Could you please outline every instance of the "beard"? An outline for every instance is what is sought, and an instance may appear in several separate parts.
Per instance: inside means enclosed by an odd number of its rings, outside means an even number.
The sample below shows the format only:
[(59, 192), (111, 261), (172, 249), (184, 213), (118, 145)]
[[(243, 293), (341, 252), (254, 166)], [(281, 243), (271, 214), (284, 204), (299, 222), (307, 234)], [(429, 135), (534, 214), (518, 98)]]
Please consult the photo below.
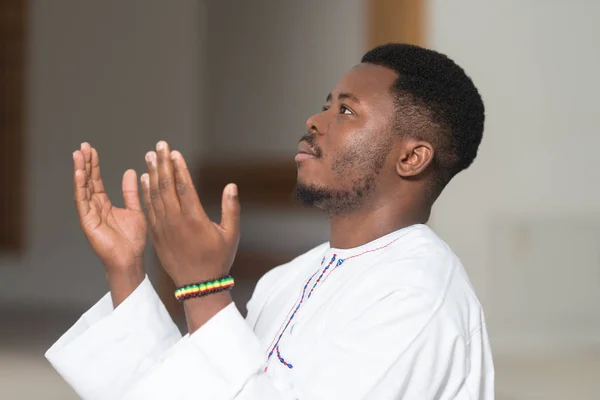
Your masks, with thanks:
[(387, 156), (390, 150), (390, 142), (385, 141), (377, 146), (367, 149), (362, 146), (346, 152), (333, 161), (331, 169), (338, 182), (350, 182), (346, 188), (334, 188), (297, 182), (293, 195), (294, 199), (307, 208), (314, 206), (332, 216), (336, 216), (349, 213), (363, 207), (374, 192), (377, 186), (377, 178), (385, 164)]
[(370, 194), (374, 191), (375, 185), (375, 176), (369, 176), (363, 178), (360, 182), (356, 182), (350, 189), (337, 189), (322, 187), (315, 185), (308, 185), (298, 182), (294, 191), (294, 199), (304, 206), (309, 207), (315, 206), (328, 214), (332, 216), (348, 213), (359, 208), (364, 205)]

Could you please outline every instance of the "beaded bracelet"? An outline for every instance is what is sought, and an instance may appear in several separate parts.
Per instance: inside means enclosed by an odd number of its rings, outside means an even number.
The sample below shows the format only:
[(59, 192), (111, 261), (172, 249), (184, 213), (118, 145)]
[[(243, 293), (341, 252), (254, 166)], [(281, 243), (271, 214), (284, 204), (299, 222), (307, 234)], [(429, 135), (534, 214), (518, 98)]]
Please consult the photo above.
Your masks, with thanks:
[(223, 291), (230, 290), (234, 285), (234, 279), (228, 275), (216, 279), (187, 285), (177, 288), (174, 293), (176, 298), (180, 303), (188, 299), (196, 297), (201, 297), (216, 293)]

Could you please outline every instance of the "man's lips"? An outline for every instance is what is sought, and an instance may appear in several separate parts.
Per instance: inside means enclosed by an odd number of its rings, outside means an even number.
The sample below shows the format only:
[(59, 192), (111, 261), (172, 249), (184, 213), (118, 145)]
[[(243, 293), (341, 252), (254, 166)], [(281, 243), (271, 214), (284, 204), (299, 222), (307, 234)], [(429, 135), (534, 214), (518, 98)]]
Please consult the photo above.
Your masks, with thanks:
[(297, 149), (298, 153), (295, 158), (295, 161), (298, 162), (313, 158), (317, 158), (316, 153), (313, 149), (307, 142), (303, 141), (301, 141), (298, 146)]
[(311, 156), (316, 157), (316, 153), (312, 147), (305, 141), (301, 141), (298, 145), (297, 150), (298, 154), (306, 154)]
[(316, 159), (316, 156), (305, 153), (298, 153), (295, 157), (295, 161), (298, 162), (299, 162), (310, 159)]

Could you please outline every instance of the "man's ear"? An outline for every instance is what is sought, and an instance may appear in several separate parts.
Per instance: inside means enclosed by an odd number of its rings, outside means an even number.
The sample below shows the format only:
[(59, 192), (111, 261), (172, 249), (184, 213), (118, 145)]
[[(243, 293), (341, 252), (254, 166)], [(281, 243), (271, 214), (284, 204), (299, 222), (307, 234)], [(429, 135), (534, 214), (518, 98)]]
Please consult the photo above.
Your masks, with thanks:
[(428, 142), (415, 139), (407, 138), (403, 140), (398, 152), (398, 156), (396, 162), (396, 171), (399, 176), (406, 178), (418, 175), (426, 169), (432, 161), (434, 156), (433, 146)]

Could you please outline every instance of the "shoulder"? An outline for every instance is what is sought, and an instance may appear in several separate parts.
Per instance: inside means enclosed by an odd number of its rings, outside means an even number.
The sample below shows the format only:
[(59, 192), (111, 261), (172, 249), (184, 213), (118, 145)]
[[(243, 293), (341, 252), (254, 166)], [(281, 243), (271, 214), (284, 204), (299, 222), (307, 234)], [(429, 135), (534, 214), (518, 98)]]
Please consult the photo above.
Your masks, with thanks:
[(349, 304), (356, 310), (358, 300), (365, 307), (372, 307), (382, 303), (381, 299), (394, 298), (398, 304), (396, 312), (401, 313), (407, 309), (402, 306), (411, 304), (426, 316), (425, 320), (442, 319), (454, 324), (464, 337), (483, 323), (483, 317), (481, 306), (460, 260), (445, 242), (428, 227), (424, 225), (417, 225), (390, 245), (383, 249), (356, 278), (355, 291), (346, 293), (344, 303)]
[(443, 241), (428, 227), (424, 225), (416, 225), (408, 229), (404, 234), (400, 235), (390, 242), (376, 249), (371, 249), (367, 252), (361, 252), (345, 256), (345, 263), (353, 263), (352, 273), (356, 279), (360, 279), (361, 285), (365, 290), (369, 290), (376, 286), (380, 291), (393, 291), (399, 288), (411, 287), (417, 289), (434, 297), (438, 297), (443, 291), (453, 273), (462, 266), (459, 259)]

